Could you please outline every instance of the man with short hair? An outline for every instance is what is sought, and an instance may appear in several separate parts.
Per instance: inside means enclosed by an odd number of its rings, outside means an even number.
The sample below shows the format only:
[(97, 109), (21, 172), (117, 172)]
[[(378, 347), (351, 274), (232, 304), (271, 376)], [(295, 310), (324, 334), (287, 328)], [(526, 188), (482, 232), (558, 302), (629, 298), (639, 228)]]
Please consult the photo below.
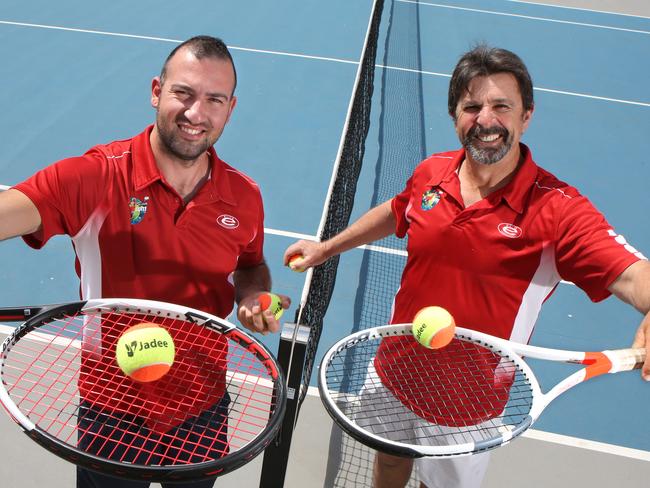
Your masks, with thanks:
[[(331, 256), (394, 233), (399, 237), (408, 236), (408, 258), (395, 299), (391, 323), (409, 323), (424, 306), (438, 305), (447, 309), (462, 326), (523, 343), (528, 342), (543, 302), (549, 297), (561, 280), (571, 281), (585, 291), (593, 301), (601, 301), (612, 293), (645, 315), (634, 339), (632, 346), (650, 348), (650, 265), (645, 257), (618, 235), (590, 202), (575, 189), (536, 165), (529, 148), (520, 141), (530, 122), (534, 109), (532, 80), (524, 63), (511, 51), (481, 45), (463, 55), (455, 68), (449, 86), (448, 109), (463, 149), (432, 155), (417, 167), (400, 194), (374, 208), (338, 235), (322, 243), (299, 241), (285, 251), (285, 264), (294, 253), (303, 255), (302, 268), (318, 265)], [(417, 459), (418, 473), (423, 485), (430, 488), (479, 487), (486, 471), (489, 453), (450, 459)], [(409, 386), (391, 384), (390, 367), (403, 370), (416, 362), (420, 368), (433, 367), (436, 352), (422, 347), (410, 338), (384, 339), (373, 364), (385, 388), (395, 391)], [(414, 461), (377, 452), (374, 469), (374, 488), (402, 487), (408, 482)], [(650, 356), (642, 368), (643, 379), (650, 380)], [(431, 426), (424, 420), (412, 428), (425, 430)]]
[[(166, 60), (159, 76), (152, 80), (151, 103), (156, 111), (155, 123), (131, 139), (95, 146), (82, 156), (65, 159), (45, 168), (14, 188), (0, 194), (0, 240), (21, 235), (31, 247), (40, 248), (55, 234), (71, 235), (75, 251), (82, 299), (117, 297), (150, 299), (181, 304), (223, 317), (229, 316), (236, 302), (238, 320), (248, 329), (265, 334), (278, 331), (279, 325), (272, 311), (262, 311), (256, 295), (271, 288), (271, 276), (263, 256), (264, 214), (260, 190), (253, 180), (219, 159), (213, 147), (229, 120), (236, 105), (236, 73), (232, 58), (225, 44), (220, 39), (199, 35), (178, 45)], [(228, 451), (223, 424), (227, 422), (228, 396), (220, 392), (201, 392), (201, 406), (214, 415), (205, 427), (224, 436), (218, 452)], [(78, 468), (78, 488), (141, 488), (150, 484), (109, 477)], [(85, 405), (82, 400), (84, 431), (92, 432), (95, 426), (101, 429), (102, 411), (112, 409), (113, 405)], [(155, 390), (128, 382), (122, 395), (143, 397), (162, 407), (169, 399)], [(218, 364), (225, 348), (214, 348), (206, 353)], [(186, 485), (196, 488), (211, 487), (213, 479)], [(80, 381), (80, 392), (92, 391), (92, 384)], [(282, 295), (282, 306), (287, 309), (291, 301)], [(183, 384), (175, 386), (181, 392)]]

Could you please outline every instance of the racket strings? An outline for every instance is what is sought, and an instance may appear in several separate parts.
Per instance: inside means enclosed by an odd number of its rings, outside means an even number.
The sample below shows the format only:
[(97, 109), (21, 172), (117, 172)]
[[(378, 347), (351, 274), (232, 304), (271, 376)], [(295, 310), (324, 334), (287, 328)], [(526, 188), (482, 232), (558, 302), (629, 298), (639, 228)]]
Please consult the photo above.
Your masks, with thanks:
[[(277, 407), (275, 378), (270, 375), (268, 368), (257, 355), (242, 345), (202, 326), (173, 318), (136, 314), (99, 313), (60, 317), (32, 331), (11, 346), (3, 359), (2, 380), (11, 398), (23, 413), (42, 430), (64, 443), (80, 448), (86, 452), (113, 460), (145, 465), (167, 465), (197, 463), (215, 460), (251, 444), (268, 425), (270, 415)], [(115, 361), (115, 346), (122, 332), (132, 325), (146, 321), (154, 322), (168, 330), (173, 337), (177, 353), (171, 371), (162, 379), (148, 384), (137, 384), (120, 370)]]
[(343, 414), (363, 429), (390, 441), (411, 444), (445, 446), (479, 442), (503, 436), (525, 421), (532, 406), (532, 388), (528, 379), (516, 362), (489, 349), (469, 342), (454, 340), (450, 346), (436, 351), (424, 349), (410, 337), (384, 339), (386, 343), (380, 347), (380, 339), (361, 342), (333, 356), (326, 373), (327, 388)]

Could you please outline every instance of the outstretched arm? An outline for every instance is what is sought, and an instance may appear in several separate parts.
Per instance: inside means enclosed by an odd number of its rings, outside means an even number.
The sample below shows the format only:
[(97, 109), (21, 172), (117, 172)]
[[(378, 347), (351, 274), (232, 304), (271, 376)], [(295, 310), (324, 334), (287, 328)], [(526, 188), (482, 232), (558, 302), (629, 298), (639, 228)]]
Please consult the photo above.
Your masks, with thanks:
[(41, 226), (41, 217), (36, 207), (31, 200), (20, 191), (13, 189), (0, 192), (0, 240), (4, 240), (9, 238), (33, 233), (39, 230)]
[(375, 241), (392, 234), (395, 230), (396, 221), (391, 209), (391, 201), (389, 200), (373, 208), (340, 233), (326, 241), (320, 242), (301, 240), (288, 247), (284, 255), (284, 265), (288, 264), (290, 257), (296, 254), (301, 255), (303, 259), (299, 266), (300, 270), (319, 265), (332, 256), (339, 254), (355, 247)]
[(632, 347), (642, 348), (646, 348), (646, 359), (641, 374), (646, 381), (650, 381), (650, 262), (643, 260), (637, 262), (630, 266), (610, 285), (609, 290), (619, 298), (635, 307), (640, 312), (645, 315), (636, 333)]

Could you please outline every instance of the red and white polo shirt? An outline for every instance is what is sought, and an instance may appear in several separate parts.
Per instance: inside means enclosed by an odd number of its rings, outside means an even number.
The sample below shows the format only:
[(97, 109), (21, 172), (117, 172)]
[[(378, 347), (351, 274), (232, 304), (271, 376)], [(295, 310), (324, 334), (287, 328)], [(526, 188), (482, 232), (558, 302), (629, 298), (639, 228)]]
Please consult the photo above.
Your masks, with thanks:
[[(508, 185), (466, 208), (461, 197), (458, 170), (465, 156), (463, 150), (433, 155), (418, 165), (403, 191), (392, 200), (392, 209), (397, 221), (396, 234), (400, 237), (408, 236), (408, 257), (394, 305), (392, 323), (409, 323), (421, 308), (432, 305), (443, 306), (454, 316), (458, 325), (521, 342), (528, 342), (541, 307), (561, 280), (573, 282), (587, 293), (594, 302), (609, 297), (608, 286), (629, 266), (644, 257), (621, 237), (616, 234), (600, 212), (574, 188), (561, 181), (535, 164), (528, 148), (522, 144), (523, 162)], [(436, 352), (425, 349), (414, 341), (384, 340), (377, 357), (377, 371), (390, 384), (389, 378), (382, 374), (382, 362), (399, 364), (401, 357), (406, 361), (409, 356), (421, 356), (422, 364), (434, 368)]]
[[(42, 219), (42, 231), (23, 238), (31, 247), (40, 248), (54, 235), (65, 234), (71, 236), (76, 256), (76, 270), (81, 282), (80, 293), (83, 299), (105, 297), (141, 298), (181, 304), (225, 317), (232, 311), (234, 300), (232, 274), (236, 269), (255, 266), (263, 262), (263, 206), (259, 188), (250, 178), (220, 160), (210, 147), (211, 176), (187, 205), (166, 181), (157, 166), (149, 142), (151, 127), (132, 139), (95, 146), (82, 156), (62, 160), (40, 171), (16, 187), (34, 202)], [(133, 388), (143, 390), (123, 392), (126, 399), (130, 394), (149, 395), (148, 400), (158, 404), (160, 412), (169, 399), (134, 383)], [(226, 348), (212, 347), (207, 352), (218, 362), (223, 360)], [(205, 392), (204, 403), (211, 404), (220, 398), (224, 391)], [(188, 385), (169, 385), (173, 391), (183, 391)], [(113, 398), (112, 408), (126, 408)]]

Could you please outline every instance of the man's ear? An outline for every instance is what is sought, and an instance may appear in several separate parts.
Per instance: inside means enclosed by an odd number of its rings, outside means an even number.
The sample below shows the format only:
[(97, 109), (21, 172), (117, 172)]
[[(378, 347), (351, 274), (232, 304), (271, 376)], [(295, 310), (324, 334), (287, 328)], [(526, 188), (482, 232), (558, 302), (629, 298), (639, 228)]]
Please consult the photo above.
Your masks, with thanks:
[(531, 121), (534, 110), (534, 105), (532, 105), (530, 109), (525, 111), (523, 117), (523, 130), (526, 131), (530, 122)]
[(151, 104), (153, 108), (158, 108), (161, 92), (161, 86), (160, 77), (156, 77), (152, 79), (151, 86)]
[(231, 98), (229, 111), (226, 123), (229, 122), (233, 111), (237, 103), (237, 98), (236, 96), (232, 96)]

